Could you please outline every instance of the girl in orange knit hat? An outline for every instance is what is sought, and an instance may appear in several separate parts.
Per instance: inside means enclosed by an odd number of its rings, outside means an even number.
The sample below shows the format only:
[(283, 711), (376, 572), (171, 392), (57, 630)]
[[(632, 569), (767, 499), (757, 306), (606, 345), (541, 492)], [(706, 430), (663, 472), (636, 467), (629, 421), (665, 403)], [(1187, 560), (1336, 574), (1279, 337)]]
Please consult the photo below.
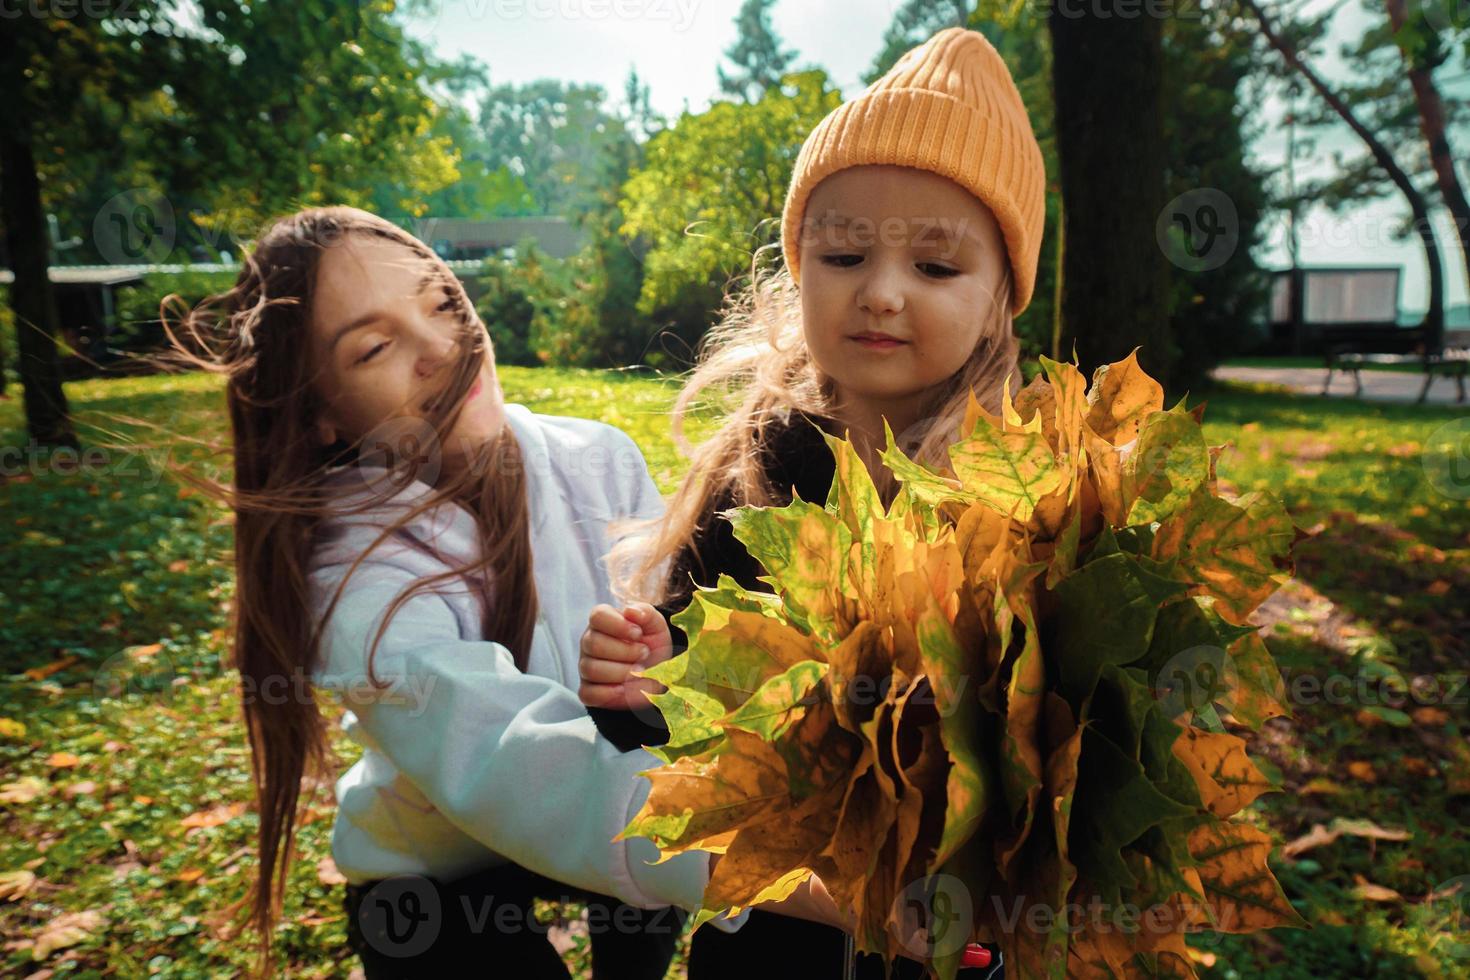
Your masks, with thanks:
[[(1045, 164), (1017, 89), (1002, 58), (980, 32), (951, 27), (911, 50), (860, 96), (834, 109), (804, 140), (781, 216), (784, 268), (756, 274), (706, 339), (699, 362), (675, 406), (675, 434), (682, 444), (683, 416), (709, 391), (721, 396), (728, 415), (715, 435), (692, 452), (692, 466), (663, 518), (624, 540), (610, 559), (632, 601), (625, 609), (598, 606), (582, 639), (580, 694), (604, 732), (625, 747), (662, 743), (668, 734), (645, 696), (659, 686), (632, 675), (683, 649), (683, 636), (666, 618), (686, 606), (694, 586), (713, 586), (722, 573), (749, 589), (768, 591), (761, 568), (734, 537), (721, 511), (745, 505), (781, 506), (793, 499), (826, 500), (835, 465), (818, 429), (852, 438), (881, 492), (891, 498), (894, 481), (880, 462), (886, 420), (904, 451), (930, 465), (944, 468), (972, 391), (984, 407), (998, 414), (1003, 383), (1020, 388), (1013, 320), (1031, 301), (1044, 221)], [(755, 909), (734, 934), (701, 929), (693, 937), (690, 980), (761, 975), (777, 953), (788, 976), (841, 977), (845, 938), (838, 928)], [(883, 977), (882, 959), (866, 954), (858, 960), (858, 977)], [(900, 961), (898, 976), (921, 975), (918, 962)]]

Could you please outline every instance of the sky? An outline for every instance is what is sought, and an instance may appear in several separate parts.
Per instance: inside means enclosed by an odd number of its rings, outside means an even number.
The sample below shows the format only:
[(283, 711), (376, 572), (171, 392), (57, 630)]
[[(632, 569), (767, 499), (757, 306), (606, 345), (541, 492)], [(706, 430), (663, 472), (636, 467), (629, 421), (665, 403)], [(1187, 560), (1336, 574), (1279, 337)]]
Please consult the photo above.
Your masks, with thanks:
[[(426, 0), (404, 24), (410, 33), (431, 43), (442, 58), (471, 54), (487, 66), (492, 83), (523, 83), (545, 77), (600, 85), (619, 102), (630, 65), (649, 86), (653, 108), (671, 119), (685, 108), (698, 113), (719, 96), (716, 67), (735, 38), (734, 20), (741, 0)], [(861, 76), (880, 49), (882, 36), (901, 0), (777, 0), (771, 20), (787, 47), (797, 51), (797, 67), (822, 66), (848, 99), (862, 92)], [(1417, 241), (1390, 242), (1389, 229), (1407, 214), (1407, 206), (1398, 198), (1360, 205), (1339, 216), (1315, 207), (1300, 224), (1301, 262), (1307, 266), (1402, 265), (1399, 303), (1407, 311), (1426, 307), (1427, 266)], [(1337, 49), (1358, 39), (1371, 16), (1357, 4), (1319, 0), (1309, 10), (1339, 5), (1330, 40), (1314, 67), (1330, 80), (1345, 77)], [(1258, 110), (1261, 135), (1251, 146), (1251, 164), (1273, 175), (1282, 172), (1286, 143), (1283, 101), (1271, 96)], [(1332, 171), (1334, 149), (1350, 159), (1362, 152), (1361, 142), (1345, 128), (1320, 134), (1313, 158), (1298, 161), (1298, 180)], [(1448, 306), (1470, 302), (1463, 260), (1447, 213), (1433, 215), (1445, 257)], [(1257, 262), (1270, 269), (1289, 265), (1284, 216), (1272, 215), (1266, 243), (1256, 251)], [(1463, 64), (1437, 73), (1445, 95), (1470, 99), (1470, 71)], [(1470, 159), (1470, 133), (1459, 133), (1462, 159)], [(1470, 168), (1461, 167), (1461, 180), (1470, 183)]]

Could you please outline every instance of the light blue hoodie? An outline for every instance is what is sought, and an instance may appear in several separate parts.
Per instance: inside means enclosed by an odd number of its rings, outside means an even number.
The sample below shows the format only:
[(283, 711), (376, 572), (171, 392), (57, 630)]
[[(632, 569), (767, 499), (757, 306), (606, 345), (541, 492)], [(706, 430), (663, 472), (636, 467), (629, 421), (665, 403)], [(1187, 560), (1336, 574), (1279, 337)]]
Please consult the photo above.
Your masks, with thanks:
[[(478, 602), (463, 582), (414, 597), (396, 612), (373, 657), (373, 675), (389, 685), (377, 690), (367, 683), (367, 650), (390, 603), (410, 582), (464, 563), (478, 553), (474, 516), (456, 504), (442, 504), (379, 545), (353, 574), (325, 630), (313, 682), (343, 699), (345, 734), (364, 747), (362, 757), (338, 781), (332, 856), (343, 875), (353, 884), (405, 873), (451, 878), (509, 861), (558, 881), (619, 898), (632, 906), (698, 908), (709, 878), (707, 853), (688, 853), (657, 864), (658, 850), (647, 839), (611, 842), (643, 806), (650, 784), (638, 774), (662, 764), (644, 749), (623, 753), (600, 735), (577, 694), (579, 641), (593, 605), (613, 600), (603, 559), (611, 545), (608, 523), (622, 518), (659, 516), (664, 506), (637, 446), (626, 434), (604, 423), (535, 414), (519, 404), (505, 406), (526, 465), (538, 616), (526, 673), (519, 671), (505, 646), (482, 639)], [(353, 562), (397, 514), (431, 490), (415, 482), (370, 512), (331, 521), (329, 539), (314, 552), (309, 584), (318, 618)], [(336, 474), (346, 494), (367, 492), (364, 481), (384, 473), (353, 469)], [(746, 920), (744, 914), (714, 925), (732, 932)]]

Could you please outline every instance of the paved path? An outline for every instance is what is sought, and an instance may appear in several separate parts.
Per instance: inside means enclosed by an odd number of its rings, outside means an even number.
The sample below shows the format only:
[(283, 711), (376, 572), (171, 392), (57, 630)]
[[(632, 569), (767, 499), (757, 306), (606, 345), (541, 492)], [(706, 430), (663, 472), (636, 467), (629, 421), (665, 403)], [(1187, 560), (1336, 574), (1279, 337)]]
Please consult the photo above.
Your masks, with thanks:
[[(1294, 391), (1310, 394), (1319, 394), (1326, 372), (1326, 368), (1219, 367), (1212, 372), (1214, 377), (1225, 380), (1282, 385)], [(1414, 403), (1423, 382), (1423, 374), (1388, 371), (1364, 370), (1361, 374), (1364, 400)], [(1431, 386), (1426, 401), (1435, 404), (1455, 405), (1458, 392), (1453, 379), (1437, 376)], [(1329, 396), (1353, 397), (1354, 386), (1350, 375), (1339, 371), (1334, 373)]]

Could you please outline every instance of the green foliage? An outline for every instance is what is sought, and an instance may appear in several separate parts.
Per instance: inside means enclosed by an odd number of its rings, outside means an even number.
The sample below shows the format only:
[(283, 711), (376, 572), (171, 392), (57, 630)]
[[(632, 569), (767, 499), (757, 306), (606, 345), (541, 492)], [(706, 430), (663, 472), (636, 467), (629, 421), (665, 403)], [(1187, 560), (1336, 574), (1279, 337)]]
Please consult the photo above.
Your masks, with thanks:
[(145, 275), (141, 283), (120, 287), (116, 292), (116, 326), (109, 336), (109, 348), (135, 351), (151, 349), (167, 342), (159, 323), (161, 303), (166, 297), (177, 294), (190, 309), (206, 298), (228, 291), (234, 284), (238, 273), (232, 271), (204, 271), (187, 269), (178, 273), (152, 272)]
[(638, 310), (647, 313), (686, 306), (691, 293), (700, 298), (694, 303), (708, 310), (729, 276), (745, 270), (755, 249), (778, 238), (777, 223), (797, 153), (808, 132), (842, 100), (821, 70), (788, 75), (753, 104), (719, 101), (701, 114), (684, 114), (674, 126), (654, 136), (645, 147), (645, 163), (634, 171), (624, 186), (619, 206), (624, 214), (623, 235), (642, 237), (649, 245)]
[(716, 65), (720, 91), (739, 100), (755, 103), (790, 70), (796, 52), (783, 49), (781, 40), (770, 22), (770, 12), (775, 0), (744, 0), (735, 19), (738, 39), (724, 52), (733, 69), (727, 73), (724, 65)]

